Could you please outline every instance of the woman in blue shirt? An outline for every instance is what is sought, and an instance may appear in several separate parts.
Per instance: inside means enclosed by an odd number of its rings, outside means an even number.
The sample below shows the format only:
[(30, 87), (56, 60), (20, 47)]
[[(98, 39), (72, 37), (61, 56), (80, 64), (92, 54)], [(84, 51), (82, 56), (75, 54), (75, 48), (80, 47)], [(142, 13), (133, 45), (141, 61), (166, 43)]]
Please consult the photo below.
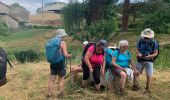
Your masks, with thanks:
[[(127, 40), (121, 40), (119, 43), (119, 49), (118, 49), (113, 53), (112, 62), (113, 67), (114, 65), (114, 70), (115, 74), (120, 76), (120, 93), (124, 93), (125, 84), (127, 76), (130, 70), (129, 69), (133, 69), (131, 70), (133, 75), (133, 72), (138, 73), (138, 70), (137, 72), (136, 67), (132, 59), (130, 52), (129, 53), (128, 48), (129, 44)], [(132, 67), (133, 68), (130, 68), (130, 63)]]

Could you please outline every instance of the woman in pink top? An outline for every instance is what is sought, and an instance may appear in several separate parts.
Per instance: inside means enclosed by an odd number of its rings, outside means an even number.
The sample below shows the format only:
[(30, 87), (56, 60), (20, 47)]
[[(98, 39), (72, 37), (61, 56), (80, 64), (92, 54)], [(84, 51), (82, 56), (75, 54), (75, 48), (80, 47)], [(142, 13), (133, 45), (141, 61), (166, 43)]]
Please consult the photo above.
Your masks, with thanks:
[(90, 46), (87, 51), (84, 58), (82, 63), (83, 73), (82, 87), (85, 87), (87, 83), (87, 79), (88, 79), (91, 73), (93, 73), (93, 76), (95, 83), (96, 90), (99, 91), (100, 89), (100, 70), (102, 67), (101, 74), (104, 75), (105, 63), (105, 57), (104, 50), (107, 46), (107, 41), (102, 39), (95, 44)]

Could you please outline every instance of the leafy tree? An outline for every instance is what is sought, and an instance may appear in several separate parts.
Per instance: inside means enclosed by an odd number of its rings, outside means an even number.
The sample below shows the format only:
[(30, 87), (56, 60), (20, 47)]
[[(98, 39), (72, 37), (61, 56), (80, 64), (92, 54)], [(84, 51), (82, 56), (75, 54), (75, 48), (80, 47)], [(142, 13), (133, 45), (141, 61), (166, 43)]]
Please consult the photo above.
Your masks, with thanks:
[(5, 22), (1, 20), (0, 21), (0, 36), (8, 35), (7, 34), (8, 30), (9, 31), (7, 26)]

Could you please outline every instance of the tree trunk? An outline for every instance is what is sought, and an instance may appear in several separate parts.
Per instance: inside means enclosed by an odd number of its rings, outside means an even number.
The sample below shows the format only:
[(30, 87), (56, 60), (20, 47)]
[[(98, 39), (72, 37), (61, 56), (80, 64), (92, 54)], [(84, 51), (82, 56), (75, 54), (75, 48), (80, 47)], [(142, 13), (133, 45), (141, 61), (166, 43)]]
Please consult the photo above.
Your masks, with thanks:
[(129, 12), (129, 4), (130, 0), (125, 0), (124, 3), (123, 10), (122, 23), (122, 27), (121, 27), (123, 32), (127, 31), (128, 29), (128, 24), (129, 14), (128, 10)]

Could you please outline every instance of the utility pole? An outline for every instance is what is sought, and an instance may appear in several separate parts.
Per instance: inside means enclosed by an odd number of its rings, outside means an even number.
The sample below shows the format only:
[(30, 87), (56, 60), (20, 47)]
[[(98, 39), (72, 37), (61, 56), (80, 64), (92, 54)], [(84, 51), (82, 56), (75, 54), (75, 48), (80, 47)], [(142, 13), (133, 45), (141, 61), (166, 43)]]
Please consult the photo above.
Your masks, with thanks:
[(44, 8), (43, 4), (44, 6), (44, 1), (42, 0), (42, 19), (43, 17), (43, 12), (44, 14), (43, 9), (44, 9), (43, 6)]

